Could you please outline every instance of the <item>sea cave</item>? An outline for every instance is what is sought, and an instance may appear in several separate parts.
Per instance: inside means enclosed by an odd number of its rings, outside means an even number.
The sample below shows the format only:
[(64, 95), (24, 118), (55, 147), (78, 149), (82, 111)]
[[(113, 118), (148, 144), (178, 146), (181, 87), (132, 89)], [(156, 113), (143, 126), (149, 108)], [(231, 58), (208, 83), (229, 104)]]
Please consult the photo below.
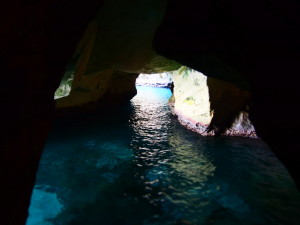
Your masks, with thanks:
[(3, 69), (2, 102), (1, 177), (0, 223), (8, 225), (47, 225), (96, 224), (135, 225), (274, 224), (299, 225), (300, 193), (298, 120), (299, 108), (296, 104), (298, 93), (299, 50), (300, 4), (292, 0), (239, 2), (235, 1), (131, 0), (73, 0), (40, 0), (27, 2), (16, 0), (4, 3), (2, 10), (1, 64)]

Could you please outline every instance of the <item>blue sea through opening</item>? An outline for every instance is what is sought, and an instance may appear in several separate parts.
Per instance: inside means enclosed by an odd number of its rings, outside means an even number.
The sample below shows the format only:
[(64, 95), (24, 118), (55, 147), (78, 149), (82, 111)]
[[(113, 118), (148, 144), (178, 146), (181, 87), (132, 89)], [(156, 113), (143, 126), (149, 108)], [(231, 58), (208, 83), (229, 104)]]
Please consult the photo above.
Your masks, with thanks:
[(103, 112), (63, 121), (58, 121), (49, 137), (41, 160), (34, 190), (32, 196), (27, 225), (168, 225), (224, 225), (257, 224), (280, 225), (299, 224), (300, 195), (287, 171), (273, 154), (265, 143), (259, 139), (235, 137), (203, 137), (182, 127), (168, 109), (168, 100), (172, 94), (169, 88), (137, 87), (138, 93), (129, 104), (109, 112)]

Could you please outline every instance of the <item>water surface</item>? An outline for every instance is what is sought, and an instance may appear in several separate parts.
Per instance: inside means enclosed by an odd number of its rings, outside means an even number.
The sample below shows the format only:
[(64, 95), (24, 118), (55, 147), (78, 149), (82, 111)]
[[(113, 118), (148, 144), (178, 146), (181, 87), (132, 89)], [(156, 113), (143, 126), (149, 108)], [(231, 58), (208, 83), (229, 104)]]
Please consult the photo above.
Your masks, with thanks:
[(280, 225), (299, 224), (300, 195), (286, 170), (271, 152), (266, 144), (259, 139), (230, 137), (203, 137), (187, 130), (179, 124), (168, 108), (167, 102), (171, 94), (167, 88), (138, 87), (138, 95), (127, 105), (112, 112), (103, 112), (78, 118), (58, 121), (49, 138), (43, 154), (32, 199), (27, 225), (191, 225), (224, 225), (257, 224)]

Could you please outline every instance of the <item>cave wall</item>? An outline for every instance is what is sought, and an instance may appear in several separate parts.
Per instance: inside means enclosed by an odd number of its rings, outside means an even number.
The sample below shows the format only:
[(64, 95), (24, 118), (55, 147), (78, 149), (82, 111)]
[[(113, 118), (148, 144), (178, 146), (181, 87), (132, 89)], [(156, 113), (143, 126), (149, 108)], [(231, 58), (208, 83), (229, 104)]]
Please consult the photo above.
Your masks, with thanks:
[(231, 83), (210, 77), (207, 77), (207, 85), (209, 89), (210, 106), (213, 111), (213, 117), (208, 129), (208, 131), (212, 131), (216, 134), (235, 136), (253, 137), (257, 137), (255, 129), (249, 117), (249, 112), (252, 96), (252, 92), (242, 89)]
[[(253, 95), (252, 102), (250, 106), (250, 119), (254, 124), (257, 134), (270, 145), (273, 151), (284, 164), (299, 187), (300, 181), (299, 167), (300, 163), (299, 153), (300, 149), (299, 142), (297, 141), (299, 122), (297, 116), (300, 111), (295, 105), (299, 95), (297, 90), (300, 59), (299, 55), (300, 45), (300, 36), (298, 31), (300, 26), (300, 2), (291, 0), (286, 1), (280, 0), (273, 1), (263, 0), (258, 0), (243, 2), (235, 0), (207, 1), (194, 1), (174, 0), (169, 2), (164, 21), (158, 29), (154, 41), (154, 48), (158, 53), (204, 73), (208, 76), (230, 82), (243, 89), (252, 91)], [(190, 31), (188, 35), (181, 31)]]
[(104, 1), (94, 0), (81, 1), (53, 0), (45, 0), (27, 1), (14, 0), (1, 2), (0, 13), (0, 22), (1, 32), (0, 43), (1, 85), (1, 135), (0, 180), (1, 184), (0, 191), (0, 224), (12, 225), (25, 223), (29, 202), (40, 157), (45, 141), (53, 120), (54, 110), (54, 91), (58, 86), (63, 75), (65, 68), (88, 24), (101, 6)]

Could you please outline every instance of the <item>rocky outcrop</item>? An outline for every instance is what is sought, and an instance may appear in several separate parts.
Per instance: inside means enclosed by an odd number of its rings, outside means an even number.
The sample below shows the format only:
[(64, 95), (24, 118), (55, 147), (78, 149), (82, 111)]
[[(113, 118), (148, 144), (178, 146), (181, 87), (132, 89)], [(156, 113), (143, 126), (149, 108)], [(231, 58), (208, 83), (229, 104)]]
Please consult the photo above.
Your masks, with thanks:
[(213, 131), (217, 134), (230, 135), (235, 136), (239, 136), (256, 137), (256, 133), (253, 125), (249, 118), (249, 111), (251, 102), (251, 98), (252, 94), (248, 91), (242, 89), (231, 83), (217, 79), (208, 77), (207, 80), (207, 85), (209, 89), (210, 106), (213, 112), (213, 117), (208, 130)]
[(256, 137), (254, 128), (248, 117), (247, 106), (250, 99), (250, 93), (242, 90), (227, 82), (207, 77), (201, 73), (186, 67), (182, 67), (171, 75), (174, 83), (174, 95), (169, 102), (173, 112), (177, 116), (180, 123), (189, 129), (205, 136), (209, 136), (223, 134), (221, 135), (239, 136)]

